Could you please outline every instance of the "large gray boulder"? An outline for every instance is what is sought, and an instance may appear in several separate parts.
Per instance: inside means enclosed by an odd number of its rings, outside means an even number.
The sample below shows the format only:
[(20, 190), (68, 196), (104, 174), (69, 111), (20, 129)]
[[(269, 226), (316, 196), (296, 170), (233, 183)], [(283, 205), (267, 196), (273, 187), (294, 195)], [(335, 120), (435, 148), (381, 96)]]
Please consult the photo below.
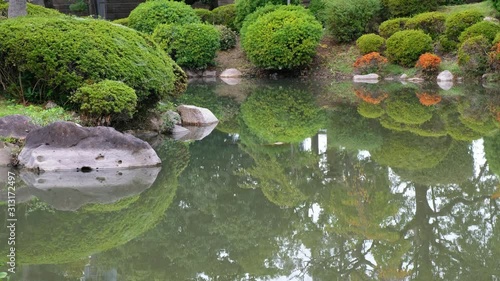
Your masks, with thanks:
[[(12, 160), (13, 149), (16, 147), (12, 144), (3, 142), (0, 142), (0, 167), (3, 166), (7, 166), (11, 164)], [(0, 175), (0, 177), (2, 176), (4, 175)]]
[(40, 128), (40, 126), (33, 124), (32, 120), (29, 117), (21, 115), (11, 115), (0, 118), (0, 137), (11, 137), (17, 139), (25, 139), (28, 133), (33, 130)]
[(87, 171), (114, 168), (126, 168), (156, 166), (162, 162), (149, 144), (131, 135), (121, 133), (110, 127), (83, 127), (71, 122), (56, 122), (44, 127), (33, 131), (28, 134), (25, 145), (19, 156), (19, 164), (29, 169), (36, 169), (48, 171), (73, 170)]
[(212, 112), (208, 109), (190, 105), (180, 105), (177, 109), (181, 117), (183, 126), (189, 126), (187, 125), (196, 126), (208, 126), (218, 122), (219, 121)]

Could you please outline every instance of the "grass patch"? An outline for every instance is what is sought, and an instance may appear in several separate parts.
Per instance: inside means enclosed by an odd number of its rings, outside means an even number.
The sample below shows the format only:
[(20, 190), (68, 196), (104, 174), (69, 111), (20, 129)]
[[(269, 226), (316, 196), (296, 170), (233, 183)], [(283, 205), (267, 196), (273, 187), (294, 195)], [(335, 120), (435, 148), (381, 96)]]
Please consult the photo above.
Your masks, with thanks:
[(491, 1), (483, 1), (483, 2), (468, 4), (458, 5), (442, 6), (438, 8), (438, 11), (444, 13), (451, 14), (464, 11), (466, 10), (470, 10), (474, 9), (479, 11), (485, 16), (495, 17), (498, 16), (498, 13), (493, 6)]
[(341, 45), (333, 46), (333, 51), (334, 55), (332, 57), (329, 62), (328, 67), (332, 73), (337, 77), (352, 76), (354, 69), (353, 65), (357, 58), (361, 55), (359, 51), (356, 46), (350, 44), (348, 45)]
[(61, 107), (56, 107), (49, 109), (44, 109), (43, 107), (34, 105), (24, 106), (13, 102), (0, 99), (0, 117), (18, 114), (27, 116), (31, 118), (36, 125), (44, 126), (57, 121), (69, 121), (78, 122), (79, 120), (71, 114), (67, 112)]
[(455, 60), (451, 60), (445, 59), (441, 62), (440, 67), (440, 71), (448, 70), (449, 71), (455, 76), (463, 76), (463, 73), (461, 69), (458, 65), (458, 62)]
[(409, 77), (413, 77), (416, 75), (417, 71), (417, 69), (415, 68), (407, 68), (394, 64), (388, 64), (385, 68), (383, 72), (383, 76), (401, 76), (399, 75), (405, 74)]

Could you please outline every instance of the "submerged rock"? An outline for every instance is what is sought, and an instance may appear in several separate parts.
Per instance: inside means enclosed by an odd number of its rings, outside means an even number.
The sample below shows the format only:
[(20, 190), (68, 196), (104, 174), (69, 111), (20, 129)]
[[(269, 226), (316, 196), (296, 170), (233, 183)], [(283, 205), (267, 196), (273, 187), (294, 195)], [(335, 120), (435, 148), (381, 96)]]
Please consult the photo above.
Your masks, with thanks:
[(0, 137), (7, 137), (5, 138), (11, 137), (17, 139), (25, 139), (28, 133), (33, 130), (40, 128), (40, 126), (34, 124), (30, 118), (26, 116), (20, 115), (11, 115), (0, 118)]
[(48, 171), (67, 170), (78, 170), (87, 171), (111, 168), (124, 168), (156, 166), (162, 162), (149, 144), (131, 135), (121, 133), (110, 127), (83, 127), (71, 122), (56, 122), (44, 127), (30, 132), (26, 138), (26, 143), (19, 156), (19, 164), (29, 169), (36, 169)]
[(218, 122), (218, 120), (215, 116), (210, 110), (205, 108), (188, 105), (180, 105), (177, 109), (181, 117), (183, 126), (207, 126)]

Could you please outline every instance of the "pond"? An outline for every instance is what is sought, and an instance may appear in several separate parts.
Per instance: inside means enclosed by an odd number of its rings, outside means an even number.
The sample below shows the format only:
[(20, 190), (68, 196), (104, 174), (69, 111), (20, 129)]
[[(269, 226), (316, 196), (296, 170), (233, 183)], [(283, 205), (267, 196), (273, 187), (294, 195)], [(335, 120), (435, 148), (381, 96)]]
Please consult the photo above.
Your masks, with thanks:
[[(190, 84), (187, 93), (178, 101), (210, 108), (221, 121), (214, 131), (200, 141), (178, 142), (166, 138), (155, 141), (155, 148), (163, 162), (161, 170), (123, 171), (119, 174), (22, 174), (17, 177), (16, 272), (10, 280), (55, 281), (59, 280), (102, 281), (126, 280), (482, 280), (500, 280), (500, 91), (494, 87), (459, 85), (446, 90), (434, 86), (396, 83), (368, 84), (271, 81), (244, 81), (237, 85), (207, 82)], [(8, 229), (4, 226), (0, 232), (2, 254), (8, 255)], [(8, 225), (6, 196), (3, 190), (0, 214)]]

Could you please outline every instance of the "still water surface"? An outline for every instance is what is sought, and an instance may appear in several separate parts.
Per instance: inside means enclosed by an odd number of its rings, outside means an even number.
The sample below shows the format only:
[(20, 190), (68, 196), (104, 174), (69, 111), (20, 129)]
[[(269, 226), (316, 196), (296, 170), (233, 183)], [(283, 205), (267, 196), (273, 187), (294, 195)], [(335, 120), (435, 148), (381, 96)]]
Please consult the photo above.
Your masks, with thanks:
[[(136, 280), (408, 280), (500, 280), (500, 183), (500, 92), (483, 87), (461, 86), (445, 90), (434, 87), (396, 84), (378, 85), (354, 85), (350, 83), (325, 85), (297, 84), (285, 81), (264, 83), (244, 82), (236, 86), (215, 83), (191, 84), (187, 93), (178, 101), (210, 108), (222, 120), (216, 129), (201, 141), (179, 142), (168, 139), (155, 139), (155, 147), (163, 161), (161, 169), (125, 171), (120, 174), (22, 174), (15, 179), (18, 186), (16, 269), (10, 280), (48, 281), (69, 280), (93, 281)], [(7, 233), (4, 228), (0, 233), (2, 253), (7, 253)], [(4, 202), (0, 207), (1, 217), (6, 218), (6, 207)]]

